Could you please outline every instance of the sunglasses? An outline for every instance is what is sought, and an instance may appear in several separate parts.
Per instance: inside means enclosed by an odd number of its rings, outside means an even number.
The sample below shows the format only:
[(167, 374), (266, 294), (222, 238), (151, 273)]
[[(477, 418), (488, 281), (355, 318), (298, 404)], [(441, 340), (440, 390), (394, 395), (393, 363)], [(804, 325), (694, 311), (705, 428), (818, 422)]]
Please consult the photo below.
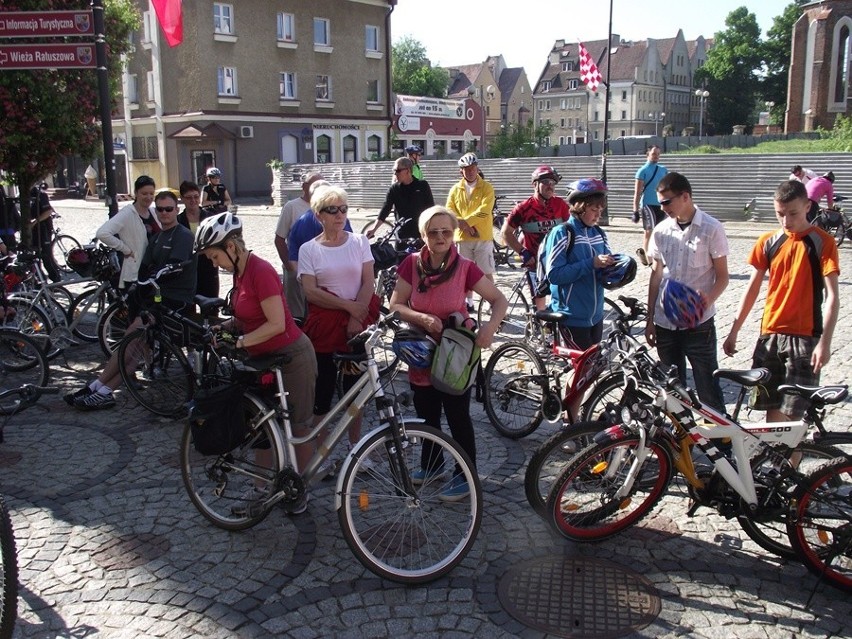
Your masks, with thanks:
[(348, 212), (348, 205), (342, 205), (338, 206), (330, 206), (322, 208), (321, 212), (327, 213), (333, 215), (340, 213), (345, 214)]
[(170, 213), (174, 211), (176, 207), (172, 206), (166, 206), (162, 207), (160, 206), (156, 206), (155, 208), (156, 212), (168, 212)]
[(659, 205), (662, 206), (667, 206), (671, 204), (673, 200), (680, 196), (680, 194), (679, 194), (663, 200), (659, 200)]
[(398, 169), (394, 169), (394, 173), (397, 174), (398, 174), (407, 170), (410, 170), (407, 168), (402, 168)]
[(436, 239), (439, 237), (448, 238), (452, 237), (454, 232), (452, 229), (433, 229), (427, 231), (427, 236), (431, 238)]

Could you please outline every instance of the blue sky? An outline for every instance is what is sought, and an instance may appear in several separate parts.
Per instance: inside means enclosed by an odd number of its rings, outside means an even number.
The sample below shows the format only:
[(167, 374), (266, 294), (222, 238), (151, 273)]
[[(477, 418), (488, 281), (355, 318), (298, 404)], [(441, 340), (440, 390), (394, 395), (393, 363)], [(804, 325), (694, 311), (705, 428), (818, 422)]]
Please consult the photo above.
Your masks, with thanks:
[[(509, 67), (524, 66), (531, 84), (535, 83), (555, 40), (561, 38), (569, 42), (606, 38), (609, 19), (609, 3), (605, 0), (478, 0), (400, 0), (392, 15), (392, 41), (409, 34), (424, 44), (433, 63), (445, 66), (481, 62), (489, 55), (502, 54)], [(688, 40), (701, 35), (708, 38), (725, 27), (724, 20), (730, 12), (741, 6), (747, 6), (750, 12), (755, 14), (763, 35), (790, 2), (779, 0), (711, 0), (707, 2), (700, 0), (613, 0), (613, 32), (631, 40), (672, 37), (681, 29)]]

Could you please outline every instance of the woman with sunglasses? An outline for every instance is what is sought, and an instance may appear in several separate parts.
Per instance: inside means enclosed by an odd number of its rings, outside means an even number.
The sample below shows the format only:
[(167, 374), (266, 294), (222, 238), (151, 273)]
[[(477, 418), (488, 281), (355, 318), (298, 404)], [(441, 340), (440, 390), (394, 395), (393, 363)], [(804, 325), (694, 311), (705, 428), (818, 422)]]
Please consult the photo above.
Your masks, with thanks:
[[(347, 341), (377, 319), (379, 310), (379, 300), (374, 294), (373, 258), (368, 240), (365, 236), (346, 231), (348, 206), (346, 191), (337, 187), (328, 186), (317, 189), (311, 196), (311, 208), (322, 228), (319, 235), (300, 247), (298, 261), (298, 274), (307, 302), (307, 317), (303, 329), (313, 343), (317, 358), (318, 372), (315, 397), (314, 415), (317, 422), (331, 409), (337, 371), (331, 355), (336, 351), (349, 351)], [(350, 447), (360, 439), (360, 419), (349, 430)], [(360, 375), (343, 374), (343, 391), (350, 389)]]
[(107, 220), (96, 232), (97, 239), (106, 245), (118, 251), (123, 257), (120, 279), (120, 287), (124, 288), (137, 280), (140, 264), (151, 237), (160, 231), (159, 221), (151, 209), (155, 196), (155, 182), (151, 177), (144, 175), (136, 179), (134, 186), (134, 201), (121, 209), (115, 216)]
[[(472, 290), (488, 302), (491, 308), (491, 320), (478, 328), (476, 343), (482, 348), (490, 347), (495, 333), (507, 310), (507, 300), (495, 285), (474, 262), (461, 256), (452, 239), (458, 224), (457, 217), (444, 207), (434, 206), (425, 210), (419, 217), (418, 226), (426, 246), (417, 254), (408, 255), (398, 268), (398, 280), (390, 301), (390, 310), (398, 312), (402, 319), (426, 332), (436, 342), (440, 340), (441, 333), (451, 314), (460, 313), (467, 321), (466, 291)], [(458, 396), (439, 391), (431, 385), (429, 369), (409, 366), (409, 376), (416, 412), (430, 426), (441, 430), (441, 414), (443, 409), (453, 438), (465, 451), (475, 466), (476, 452), (474, 432), (470, 414), (470, 389)], [(440, 498), (445, 501), (457, 501), (469, 495), (469, 487), (463, 476), (457, 474), (441, 493)], [(413, 474), (414, 483), (421, 483), (443, 471), (441, 461), (423, 459), (423, 468)]]

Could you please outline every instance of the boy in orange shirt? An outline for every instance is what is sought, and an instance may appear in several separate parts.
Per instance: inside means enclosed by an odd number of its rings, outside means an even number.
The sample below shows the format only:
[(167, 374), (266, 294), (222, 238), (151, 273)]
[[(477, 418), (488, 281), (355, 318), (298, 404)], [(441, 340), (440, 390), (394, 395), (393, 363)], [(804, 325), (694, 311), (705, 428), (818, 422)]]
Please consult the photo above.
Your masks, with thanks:
[(782, 230), (766, 233), (760, 237), (749, 255), (748, 262), (754, 269), (740, 303), (732, 328), (723, 345), (724, 352), (731, 357), (736, 351), (736, 341), (738, 333), (758, 297), (764, 275), (769, 271), (769, 281), (760, 334), (753, 356), (753, 367), (767, 367), (772, 373), (772, 379), (765, 384), (753, 407), (767, 412), (767, 421), (789, 421), (801, 418), (806, 406), (805, 400), (791, 395), (782, 395), (776, 390), (781, 383), (818, 385), (820, 371), (829, 362), (832, 339), (839, 310), (838, 282), (839, 262), (837, 246), (832, 236), (808, 223), (807, 218), (810, 202), (804, 185), (796, 180), (781, 182), (774, 195), (774, 208)]

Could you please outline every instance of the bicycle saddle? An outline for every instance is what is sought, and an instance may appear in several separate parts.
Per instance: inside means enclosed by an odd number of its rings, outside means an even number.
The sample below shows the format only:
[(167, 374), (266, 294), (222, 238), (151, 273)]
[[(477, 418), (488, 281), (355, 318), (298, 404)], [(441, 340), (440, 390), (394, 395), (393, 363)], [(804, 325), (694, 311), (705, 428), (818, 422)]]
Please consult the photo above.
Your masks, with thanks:
[(846, 399), (848, 395), (848, 386), (844, 385), (812, 386), (783, 384), (778, 387), (779, 393), (795, 395), (802, 397), (808, 400), (817, 407), (829, 404), (837, 404)]
[(223, 308), (226, 304), (225, 300), (221, 298), (213, 298), (200, 295), (195, 295), (193, 299), (194, 303), (199, 306), (202, 315), (215, 315), (219, 308)]
[(758, 368), (754, 369), (739, 370), (723, 369), (718, 369), (713, 372), (714, 379), (727, 379), (743, 386), (751, 387), (756, 386), (769, 380), (771, 375), (768, 369), (764, 368)]
[(568, 314), (563, 312), (547, 310), (536, 310), (535, 315), (536, 319), (546, 322), (560, 322), (569, 318)]

